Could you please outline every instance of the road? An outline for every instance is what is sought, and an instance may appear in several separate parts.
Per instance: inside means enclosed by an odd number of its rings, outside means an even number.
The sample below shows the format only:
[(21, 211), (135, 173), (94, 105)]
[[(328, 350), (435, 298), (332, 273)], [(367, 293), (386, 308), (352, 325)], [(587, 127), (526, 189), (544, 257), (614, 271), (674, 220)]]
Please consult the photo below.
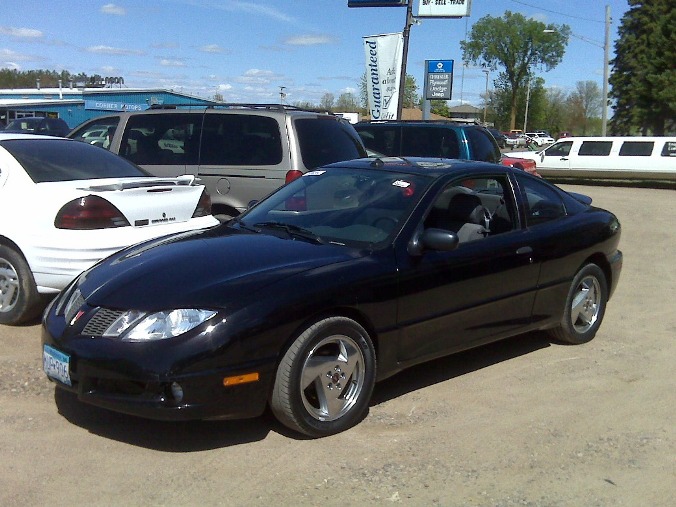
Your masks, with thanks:
[(625, 258), (622, 276), (597, 337), (587, 345), (568, 346), (550, 342), (544, 333), (533, 333), (413, 368), (377, 385), (368, 417), (358, 426), (342, 434), (312, 441), (288, 432), (269, 416), (249, 421), (169, 423), (142, 420), (78, 404), (71, 395), (56, 392), (41, 372), (40, 326), (0, 327), (0, 506), (164, 505), (303, 506), (401, 505), (422, 506), (672, 506), (676, 497), (676, 386), (674, 368), (676, 325), (675, 190), (563, 185), (570, 189), (593, 196), (595, 204), (615, 211), (624, 227), (621, 245)]

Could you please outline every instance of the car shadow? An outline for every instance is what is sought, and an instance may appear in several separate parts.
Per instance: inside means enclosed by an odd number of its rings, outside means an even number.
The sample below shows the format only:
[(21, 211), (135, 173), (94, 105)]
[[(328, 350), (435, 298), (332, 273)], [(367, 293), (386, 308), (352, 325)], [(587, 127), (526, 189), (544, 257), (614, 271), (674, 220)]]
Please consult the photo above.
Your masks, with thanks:
[[(163, 452), (177, 453), (194, 452), (233, 446), (263, 440), (271, 431), (294, 440), (310, 439), (287, 428), (278, 422), (268, 409), (262, 416), (254, 419), (229, 421), (160, 421), (136, 417), (107, 410), (80, 402), (75, 394), (56, 388), (54, 396), (58, 412), (71, 423), (102, 437)], [(408, 393), (476, 371), (550, 346), (551, 342), (546, 333), (532, 332), (428, 362), (407, 369), (390, 378), (376, 384), (370, 405), (375, 406)]]
[(268, 415), (254, 419), (230, 421), (162, 421), (147, 419), (119, 413), (79, 402), (75, 394), (61, 389), (55, 389), (54, 398), (59, 413), (71, 423), (102, 437), (163, 452), (180, 453), (201, 451), (232, 446), (263, 440), (276, 424)]
[(553, 342), (548, 334), (544, 332), (530, 332), (510, 338), (424, 363), (407, 369), (377, 384), (374, 390), (370, 406), (375, 406), (408, 393), (476, 371), (551, 346)]

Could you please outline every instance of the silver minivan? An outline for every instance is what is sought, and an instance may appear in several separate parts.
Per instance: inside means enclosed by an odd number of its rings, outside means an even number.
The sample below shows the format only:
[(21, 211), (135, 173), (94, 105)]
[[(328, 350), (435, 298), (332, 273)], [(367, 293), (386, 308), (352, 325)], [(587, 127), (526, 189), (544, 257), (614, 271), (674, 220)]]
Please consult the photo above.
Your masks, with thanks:
[(285, 183), (312, 169), (329, 163), (364, 157), (366, 153), (361, 139), (349, 122), (331, 114), (313, 112), (289, 106), (262, 105), (232, 105), (215, 108), (161, 108), (131, 113), (124, 112), (99, 117), (84, 123), (72, 131), (69, 137), (89, 143), (88, 132), (106, 130), (107, 136), (95, 143), (130, 160), (154, 175), (160, 176), (197, 175), (211, 194), (213, 214), (221, 216), (235, 216), (245, 209), (251, 201), (259, 200)]

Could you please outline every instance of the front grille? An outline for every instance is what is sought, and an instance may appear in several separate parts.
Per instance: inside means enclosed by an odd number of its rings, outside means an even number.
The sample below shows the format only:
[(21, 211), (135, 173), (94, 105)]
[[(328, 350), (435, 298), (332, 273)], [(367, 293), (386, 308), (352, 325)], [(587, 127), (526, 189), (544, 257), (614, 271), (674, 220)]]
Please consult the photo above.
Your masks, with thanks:
[(113, 310), (102, 308), (100, 308), (86, 325), (82, 333), (82, 334), (92, 336), (102, 336), (104, 332), (108, 329), (113, 322), (121, 316), (124, 312), (120, 310)]

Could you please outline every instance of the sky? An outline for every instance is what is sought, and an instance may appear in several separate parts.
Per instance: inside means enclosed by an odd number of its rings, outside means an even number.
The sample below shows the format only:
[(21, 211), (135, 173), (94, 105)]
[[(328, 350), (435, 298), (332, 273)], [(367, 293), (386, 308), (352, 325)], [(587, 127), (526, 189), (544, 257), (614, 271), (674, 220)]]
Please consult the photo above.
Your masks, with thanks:
[[(208, 99), (220, 94), (226, 102), (279, 103), (281, 86), (286, 95), (285, 103), (309, 102), (317, 105), (327, 92), (337, 98), (348, 91), (359, 97), (359, 82), (366, 68), (361, 37), (403, 31), (406, 9), (400, 7), (348, 8), (346, 0), (116, 0), (112, 2), (92, 0), (0, 0), (0, 68), (24, 70), (43, 69), (124, 78), (124, 87), (168, 89)], [(425, 19), (410, 28), (407, 73), (415, 78), (422, 96), (425, 60), (455, 60), (451, 106), (466, 102), (480, 107), (486, 87), (486, 76), (479, 67), (463, 66), (460, 43), (471, 30), (472, 24), (485, 16), (502, 17), (507, 10), (544, 22), (569, 25), (573, 33), (561, 64), (550, 72), (536, 71), (545, 81), (545, 87), (573, 91), (578, 81), (596, 81), (602, 88), (605, 5), (611, 6), (610, 58), (621, 18), (629, 7), (626, 0), (472, 0), (471, 17), (460, 19)], [(489, 74), (489, 88), (497, 76), (496, 72)], [(413, 14), (417, 13), (419, 0), (413, 0)]]

